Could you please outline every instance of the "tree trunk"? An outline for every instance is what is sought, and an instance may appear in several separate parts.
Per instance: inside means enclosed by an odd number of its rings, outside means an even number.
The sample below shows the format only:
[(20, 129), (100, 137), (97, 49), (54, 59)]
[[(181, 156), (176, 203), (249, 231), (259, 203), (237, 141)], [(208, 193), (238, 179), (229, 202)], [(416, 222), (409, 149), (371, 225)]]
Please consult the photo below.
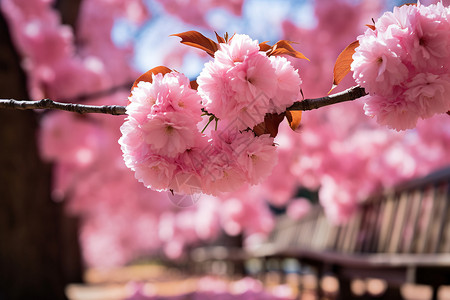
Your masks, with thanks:
[[(78, 241), (76, 220), (65, 217), (62, 203), (56, 203), (51, 200), (51, 166), (42, 162), (37, 151), (36, 134), (38, 126), (36, 112), (30, 111), (0, 110), (0, 300), (21, 299), (66, 299), (64, 289), (67, 283), (81, 281), (82, 271)], [(4, 17), (0, 13), (0, 85), (3, 98), (28, 99), (25, 76), (20, 67), (20, 60), (12, 44)]]

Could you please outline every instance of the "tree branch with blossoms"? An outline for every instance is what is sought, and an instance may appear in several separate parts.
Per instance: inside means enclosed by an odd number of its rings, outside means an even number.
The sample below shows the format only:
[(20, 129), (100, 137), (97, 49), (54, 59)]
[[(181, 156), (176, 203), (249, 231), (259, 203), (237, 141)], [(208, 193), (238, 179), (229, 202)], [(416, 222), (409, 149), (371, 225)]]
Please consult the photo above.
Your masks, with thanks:
[(286, 109), (290, 111), (298, 110), (305, 111), (312, 110), (331, 105), (343, 102), (355, 100), (367, 95), (367, 94), (363, 88), (359, 86), (355, 86), (348, 89), (338, 93), (328, 96), (317, 98), (309, 99), (305, 99), (302, 101), (298, 101), (291, 106)]
[[(378, 123), (398, 131), (414, 128), (419, 118), (424, 119), (450, 110), (450, 52), (449, 48), (450, 12), (441, 4), (433, 6), (403, 6), (383, 16), (338, 55), (334, 70), (333, 89), (351, 70), (357, 85), (342, 92), (314, 99), (303, 99), (300, 73), (285, 56), (309, 60), (301, 53), (293, 48), (290, 41), (280, 40), (272, 46), (264, 42), (260, 43), (244, 34), (216, 36), (217, 42), (193, 30), (173, 35), (181, 38), (181, 43), (204, 51), (213, 58), (206, 63), (196, 80), (191, 81), (183, 74), (163, 66), (155, 67), (138, 77), (132, 86), (127, 106), (98, 106), (57, 102), (47, 99), (34, 102), (0, 99), (0, 108), (33, 109), (57, 109), (80, 113), (98, 113), (129, 116), (120, 128), (122, 135), (119, 140), (125, 165), (135, 172), (135, 177), (147, 187), (159, 191), (183, 194), (205, 193), (216, 196), (222, 193), (236, 191), (245, 183), (252, 185), (260, 183), (268, 176), (276, 163), (277, 155), (275, 139), (280, 122), (285, 118), (294, 131), (300, 126), (302, 112), (365, 97), (364, 113), (375, 118)], [(406, 29), (398, 25), (406, 18), (411, 21)], [(207, 127), (215, 120), (214, 130)]]
[[(100, 106), (70, 103), (57, 102), (50, 99), (43, 99), (38, 101), (7, 99), (0, 99), (0, 108), (5, 109), (30, 110), (35, 109), (49, 109), (60, 110), (82, 114), (93, 113), (116, 115), (126, 115), (126, 106), (114, 105), (104, 105)], [(356, 100), (366, 95), (365, 89), (359, 86), (354, 86), (344, 91), (328, 96), (317, 98), (305, 99), (301, 101), (294, 102), (292, 106), (288, 107), (287, 110), (294, 111), (305, 111), (312, 110), (331, 105), (343, 102)]]
[(106, 105), (98, 106), (81, 104), (57, 102), (50, 99), (44, 99), (37, 101), (22, 100), (8, 99), (0, 99), (0, 108), (11, 109), (23, 110), (38, 109), (51, 109), (60, 110), (82, 114), (93, 113), (97, 113), (115, 115), (122, 115), (126, 114), (126, 107), (118, 105)]

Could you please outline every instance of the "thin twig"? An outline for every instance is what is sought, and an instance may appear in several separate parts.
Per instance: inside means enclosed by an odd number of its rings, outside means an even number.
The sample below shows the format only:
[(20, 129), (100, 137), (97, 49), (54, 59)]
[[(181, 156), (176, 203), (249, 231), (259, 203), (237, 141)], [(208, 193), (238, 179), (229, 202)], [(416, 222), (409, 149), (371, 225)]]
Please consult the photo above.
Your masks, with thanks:
[(30, 109), (54, 109), (67, 111), (71, 112), (75, 112), (80, 114), (93, 113), (98, 113), (116, 115), (124, 115), (126, 112), (126, 107), (117, 105), (108, 105), (98, 106), (56, 102), (49, 99), (44, 99), (37, 101), (23, 101), (11, 99), (0, 99), (0, 108), (7, 108), (23, 110)]
[(332, 95), (319, 98), (311, 99), (305, 99), (302, 101), (296, 102), (291, 106), (286, 109), (289, 110), (301, 110), (303, 111), (316, 109), (321, 107), (330, 105), (342, 102), (355, 100), (364, 96), (367, 94), (363, 88), (359, 86), (355, 86), (346, 90)]
[[(23, 101), (12, 99), (0, 99), (0, 108), (7, 108), (24, 110), (27, 109), (55, 109), (68, 111), (82, 114), (91, 113), (98, 113), (116, 115), (122, 115), (126, 114), (126, 107), (117, 105), (108, 105), (98, 106), (78, 104), (56, 102), (49, 99), (43, 99), (39, 101)], [(363, 88), (359, 86), (356, 86), (339, 93), (324, 97), (312, 99), (305, 99), (302, 101), (296, 102), (286, 110), (303, 110), (303, 111), (316, 109), (322, 107), (342, 102), (354, 100), (362, 97), (367, 94)]]

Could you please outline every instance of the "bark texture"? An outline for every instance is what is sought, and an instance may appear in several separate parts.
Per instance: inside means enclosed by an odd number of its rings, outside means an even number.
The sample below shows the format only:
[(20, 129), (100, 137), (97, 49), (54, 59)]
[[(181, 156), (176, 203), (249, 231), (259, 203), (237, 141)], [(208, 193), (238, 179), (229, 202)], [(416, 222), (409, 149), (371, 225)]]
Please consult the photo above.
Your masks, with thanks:
[[(38, 127), (37, 114), (33, 111), (20, 111), (0, 109), (0, 300), (21, 299), (66, 299), (64, 289), (67, 283), (81, 281), (82, 273), (76, 219), (65, 217), (63, 203), (56, 203), (51, 200), (51, 166), (40, 159), (37, 148), (36, 136)], [(4, 17), (0, 13), (0, 85), (0, 90), (3, 96), (21, 99), (28, 99), (25, 76), (20, 67), (20, 60), (12, 44)]]

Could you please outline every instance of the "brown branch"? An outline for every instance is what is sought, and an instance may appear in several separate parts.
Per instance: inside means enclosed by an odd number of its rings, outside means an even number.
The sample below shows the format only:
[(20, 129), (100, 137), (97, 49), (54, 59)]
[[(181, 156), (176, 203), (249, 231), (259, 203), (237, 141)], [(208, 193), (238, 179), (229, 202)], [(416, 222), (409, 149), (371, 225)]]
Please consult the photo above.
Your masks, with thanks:
[(292, 106), (288, 107), (287, 110), (301, 110), (303, 111), (316, 109), (321, 107), (330, 105), (342, 102), (355, 100), (364, 96), (367, 94), (363, 88), (359, 86), (355, 86), (346, 90), (332, 95), (319, 98), (311, 99), (305, 99), (302, 101), (295, 102)]
[(116, 115), (124, 115), (126, 112), (126, 107), (117, 105), (105, 105), (101, 106), (87, 105), (67, 103), (56, 102), (49, 99), (43, 99), (39, 101), (23, 101), (11, 99), (0, 99), (0, 108), (6, 108), (23, 110), (30, 109), (54, 109), (67, 111), (71, 112), (75, 112), (80, 114), (93, 113), (98, 113)]
[[(98, 113), (116, 115), (122, 115), (126, 114), (126, 107), (117, 105), (108, 105), (98, 106), (78, 104), (56, 102), (49, 99), (43, 99), (39, 101), (23, 101), (11, 99), (0, 99), (0, 108), (21, 109), (19, 110), (32, 109), (56, 109), (83, 114), (90, 113)], [(311, 110), (338, 103), (357, 99), (367, 95), (363, 87), (356, 86), (339, 93), (324, 97), (312, 99), (305, 99), (302, 101), (296, 102), (286, 110)]]

